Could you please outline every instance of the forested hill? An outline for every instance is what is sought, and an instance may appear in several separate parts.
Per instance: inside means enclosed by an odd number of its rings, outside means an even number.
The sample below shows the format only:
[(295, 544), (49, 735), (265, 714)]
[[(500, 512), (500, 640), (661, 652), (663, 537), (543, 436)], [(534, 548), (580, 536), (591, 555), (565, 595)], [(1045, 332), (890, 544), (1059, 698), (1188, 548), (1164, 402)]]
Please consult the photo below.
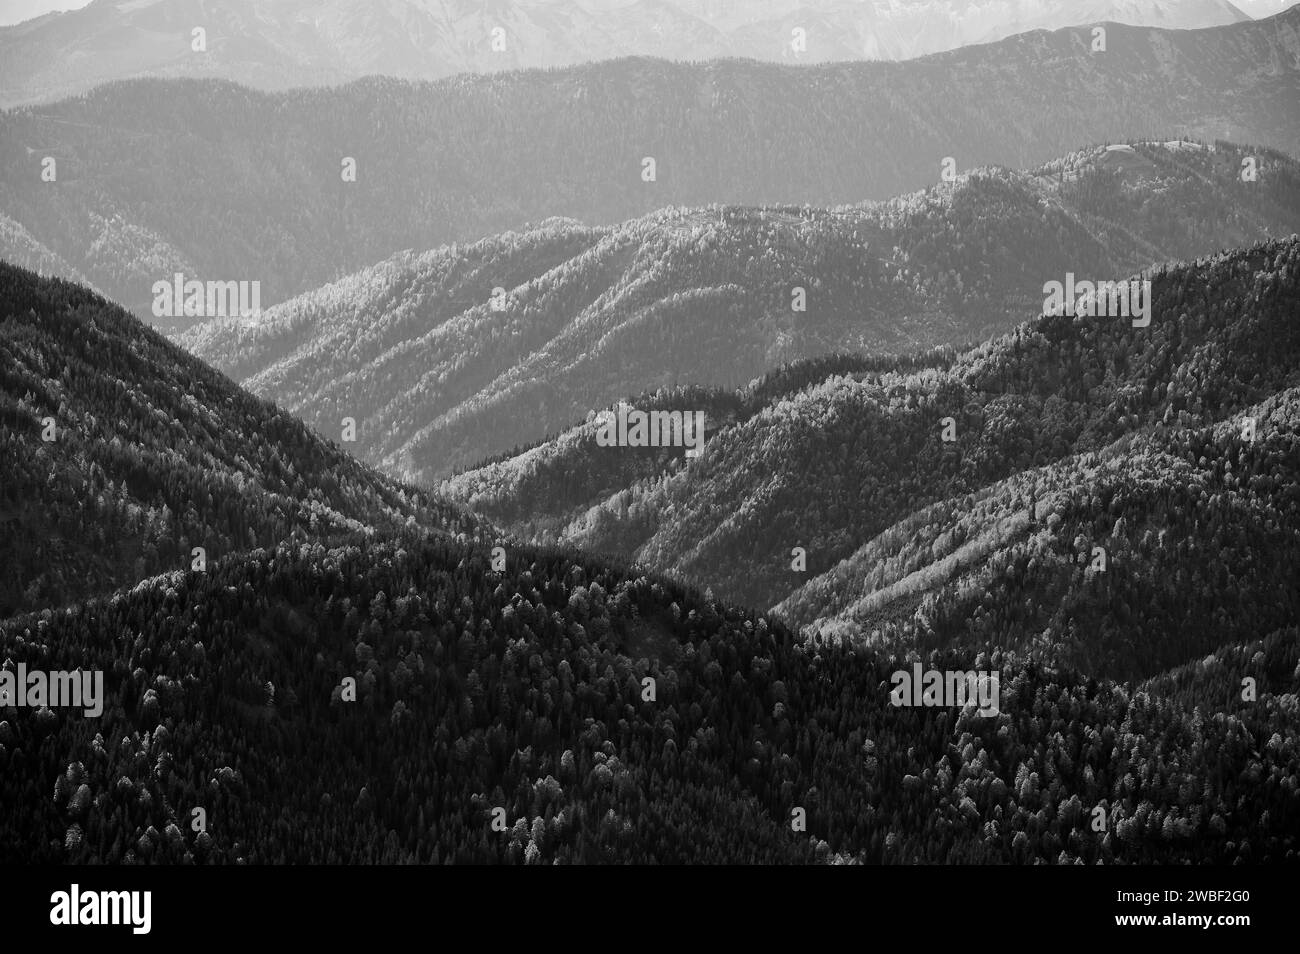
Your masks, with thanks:
[[(0, 642), (13, 662), (105, 670), (106, 699), (102, 718), (44, 708), (0, 709), (0, 861), (89, 863), (638, 862), (678, 863), (863, 862), (1233, 863), (1294, 860), (1300, 822), (1294, 779), (1300, 764), (1294, 721), (1297, 654), (1294, 628), (1260, 637), (1158, 679), (1145, 691), (1063, 672), (1008, 665), (996, 654), (928, 657), (934, 668), (988, 668), (1001, 672), (1000, 713), (889, 705), (890, 673), (908, 663), (846, 646), (801, 646), (783, 626), (577, 555), (512, 549), (503, 572), (490, 571), (486, 550), (420, 535), (335, 550), (302, 544), (248, 554), (200, 574), (175, 572), (104, 601), (0, 622)], [(1238, 692), (1248, 675), (1259, 692), (1249, 703)]]
[(250, 547), (272, 545), (291, 536), (316, 540), (408, 524), (458, 533), (472, 531), (478, 521), (424, 494), (380, 476), (269, 403), (252, 396), (116, 306), (82, 288), (0, 263), (0, 619), (18, 610), (56, 605), (134, 583), (147, 575), (191, 566), (193, 547), (203, 547), (210, 562)]
[[(261, 93), (218, 80), (136, 80), (113, 83), (72, 99), (0, 113), (0, 212), (24, 227), (50, 260), (61, 259), (118, 302), (148, 317), (154, 283), (179, 271), (199, 280), (259, 280), (268, 306), (402, 251), (473, 240), (559, 215), (606, 226), (671, 205), (829, 205), (883, 199), (937, 182), (946, 156), (961, 170), (996, 164), (1026, 169), (1082, 146), (1138, 138), (1225, 138), (1300, 154), (1300, 10), (1195, 32), (1109, 25), (1105, 52), (1093, 52), (1091, 27), (1033, 33), (909, 62), (786, 66), (734, 59), (690, 64), (635, 58), (557, 70), (458, 77), (430, 84), (370, 78), (341, 88)], [(355, 183), (344, 181), (344, 159), (356, 159)], [(656, 159), (655, 182), (643, 181), (646, 157)], [(56, 161), (57, 181), (43, 181), (47, 158)]]
[[(1021, 473), (972, 494), (943, 501), (897, 522), (843, 562), (790, 596), (774, 611), (818, 634), (894, 649), (1005, 649), (1009, 657), (1136, 681), (1199, 659), (1226, 643), (1243, 642), (1292, 624), (1300, 615), (1300, 594), (1295, 571), (1300, 559), (1300, 389), (1291, 388), (1214, 426), (1156, 428), (1127, 436), (1105, 449)], [(1254, 436), (1242, 436), (1247, 421), (1253, 423)]]
[[(783, 363), (839, 350), (890, 352), (983, 341), (1042, 311), (1044, 282), (1073, 274), (1118, 278), (1157, 262), (1182, 259), (1300, 231), (1300, 168), (1289, 158), (1232, 145), (1173, 142), (1085, 149), (1028, 172), (988, 168), (886, 203), (830, 210), (779, 208), (668, 209), (617, 226), (594, 229), (563, 220), (476, 243), (394, 258), (252, 318), (209, 321), (181, 339), (199, 356), (329, 435), (342, 415), (360, 421), (356, 453), (394, 476), (426, 482), (561, 431), (620, 398), (676, 384), (735, 388)], [(1252, 155), (1260, 173), (1256, 181), (1241, 181)]]
[[(594, 423), (585, 424), (550, 442), (447, 481), (443, 491), (526, 538), (563, 542), (677, 573), (725, 598), (749, 605), (771, 605), (929, 505), (978, 492), (1011, 476), (1104, 448), (1123, 437), (1159, 427), (1178, 431), (1158, 453), (1182, 458), (1188, 445), (1212, 446), (1189, 430), (1222, 424), (1300, 384), (1300, 238), (1294, 237), (1152, 271), (1152, 324), (1140, 329), (1124, 318), (1042, 317), (1009, 335), (958, 355), (951, 351), (902, 360), (846, 356), (797, 366), (737, 394), (666, 392), (631, 402), (636, 406), (703, 410), (714, 424), (701, 457), (687, 461), (680, 449), (598, 448)], [(1293, 483), (1264, 476), (1250, 484), (1257, 499), (1242, 511), (1295, 520)], [(864, 595), (860, 576), (814, 591), (794, 617), (802, 624), (838, 613), (849, 594)], [(1225, 483), (1216, 468), (1238, 450), (1224, 443), (1194, 469), (1204, 480), (1175, 494), (1190, 505), (1202, 489)], [(953, 535), (927, 558), (937, 561), (955, 545)], [(796, 569), (795, 547), (804, 550), (807, 570)], [(1101, 522), (1101, 511), (1077, 517)], [(950, 417), (953, 441), (942, 439)]]

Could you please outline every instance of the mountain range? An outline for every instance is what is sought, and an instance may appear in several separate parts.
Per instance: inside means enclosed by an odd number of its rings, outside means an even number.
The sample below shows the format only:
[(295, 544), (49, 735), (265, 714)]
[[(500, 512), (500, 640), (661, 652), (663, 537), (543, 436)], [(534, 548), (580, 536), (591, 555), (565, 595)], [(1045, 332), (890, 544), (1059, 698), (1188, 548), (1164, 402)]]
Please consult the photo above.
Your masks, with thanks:
[(1300, 167), (1280, 153), (1257, 154), (1261, 175), (1252, 183), (1240, 179), (1249, 152), (1240, 146), (1173, 142), (1082, 150), (1027, 172), (988, 168), (892, 201), (836, 209), (758, 208), (670, 209), (604, 229), (560, 221), (463, 246), (401, 255), (250, 318), (206, 321), (180, 339), (194, 354), (329, 435), (349, 416), (360, 422), (354, 452), (396, 478), (426, 483), (564, 431), (622, 398), (677, 385), (736, 388), (783, 364), (837, 352), (901, 353), (985, 340), (1042, 311), (1044, 283), (1073, 273), (1117, 280), (1147, 266), (1300, 231)]
[[(1300, 9), (1255, 22), (1227, 0), (226, 0), (95, 0), (82, 10), (0, 30), (0, 122), (0, 865), (422, 864), (1294, 864), (1300, 844), (1300, 164)], [(97, 685), (90, 700), (39, 692)]]
[[(896, 524), (841, 568), (836, 587), (806, 588), (785, 612), (816, 623), (802, 640), (780, 618), (734, 607), (652, 572), (572, 551), (508, 542), (503, 563), (456, 518), (426, 520), (388, 500), (394, 517), (334, 538), (306, 534), (139, 580), (130, 586), (0, 621), (5, 666), (104, 673), (103, 716), (38, 705), (0, 705), (0, 861), (80, 864), (457, 863), (1262, 863), (1294, 860), (1297, 836), (1295, 698), (1300, 673), (1291, 567), (1297, 550), (1297, 366), (1300, 239), (1289, 238), (1162, 270), (1152, 326), (1057, 316), (917, 374), (879, 368), (801, 388), (789, 370), (767, 384), (792, 396), (709, 444), (691, 518), (701, 530), (716, 516), (734, 449), (748, 445), (783, 472), (731, 470), (733, 487), (757, 481), (806, 503), (791, 518), (822, 511), (859, 403), (871, 446), (842, 456), (851, 473), (897, 474), (896, 489), (922, 498), (978, 477), (981, 489)], [(297, 474), (313, 500), (350, 489), (352, 508), (383, 498), (384, 484), (88, 291), (4, 267), (2, 337), (21, 370), (5, 380), (3, 484), (21, 486), (23, 519), (65, 513), (83, 534), (117, 529), (108, 501), (62, 491), (63, 475), (124, 474), (129, 498), (159, 497), (252, 524), (267, 505), (294, 508), (264, 485)], [(889, 705), (893, 673), (916, 666), (999, 673), (998, 710)], [(924, 449), (936, 415), (958, 414), (964, 443), (947, 457)], [(66, 445), (32, 438), (41, 410), (63, 422)], [(762, 516), (763, 495), (725, 498), (740, 522)], [(246, 467), (247, 480), (185, 481), (182, 459), (199, 475)], [(1004, 484), (986, 476), (1046, 459), (1047, 469)], [(1135, 677), (1124, 683), (1069, 665), (1082, 659)], [(1106, 570), (1086, 569), (1093, 543), (1113, 554)], [(889, 493), (874, 491), (875, 520), (889, 521)], [(902, 650), (892, 638), (909, 625), (918, 643)], [(1243, 438), (1239, 417), (1257, 417), (1254, 440)], [(770, 539), (792, 529), (776, 523), (755, 528)], [(136, 444), (153, 458), (131, 473)]]
[[(744, 58), (783, 62), (907, 59), (1036, 30), (1110, 22), (1175, 29), (1214, 27), (1250, 19), (1228, 0), (1085, 0), (892, 0), (888, 3), (863, 3), (852, 0), (509, 0), (226, 0), (218, 5), (197, 0), (97, 0), (79, 10), (45, 16), (0, 30), (0, 106), (65, 98), (106, 82), (143, 76), (224, 78), (266, 89), (343, 83), (373, 73), (427, 81), (461, 73), (570, 66), (593, 60), (646, 56), (685, 60)], [(204, 29), (202, 50), (194, 49), (194, 29)], [(805, 31), (802, 45), (793, 31)]]
[(905, 63), (851, 63), (797, 67), (733, 60), (693, 64), (631, 58), (561, 70), (465, 76), (430, 84), (371, 78), (341, 88), (264, 93), (214, 80), (137, 80), (111, 84), (69, 101), (0, 113), (0, 257), (89, 285), (167, 331), (183, 330), (195, 318), (153, 312), (155, 284), (179, 273), (194, 281), (259, 281), (261, 306), (269, 307), (399, 253), (480, 239), (559, 216), (596, 226), (611, 225), (671, 206), (837, 205), (884, 199), (940, 182), (942, 175), (991, 164), (1030, 169), (1085, 145), (1142, 139), (1223, 138), (1300, 154), (1300, 13), (1299, 9), (1267, 19), (1190, 32), (1114, 26), (1105, 53), (1093, 53), (1088, 29), (1037, 32)]
[[(963, 574), (1034, 560), (1057, 588), (1089, 584), (1078, 558), (1092, 559), (1090, 544), (1139, 547), (1106, 580), (1131, 571), (1145, 581), (1155, 533), (1112, 534), (1112, 526), (1131, 504), (1167, 528), (1182, 506), (1200, 534), (1212, 526), (1247, 542), (1246, 525), (1273, 536), (1265, 551), (1292, 552), (1298, 527), (1290, 469), (1297, 340), (1294, 238), (1178, 268), (1147, 271), (1154, 299), (1148, 328), (1112, 318), (1041, 317), (998, 340), (958, 354), (948, 350), (900, 361), (858, 356), (808, 362), (733, 395), (662, 392), (631, 403), (642, 408), (705, 409), (716, 424), (700, 457), (687, 460), (679, 449), (600, 448), (592, 421), (537, 447), (445, 481), (442, 490), (524, 539), (568, 544), (680, 575), (744, 605), (772, 605), (794, 624), (830, 633), (883, 631), (885, 622), (929, 629), (912, 619), (921, 600), (940, 590), (974, 600), (983, 591)], [(1230, 567), (1243, 592), (1258, 578), (1254, 604), (1294, 614), (1294, 587), (1256, 560), (1222, 558), (1206, 568)], [(1067, 625), (1071, 603), (1058, 591), (1025, 604), (1063, 608), (1056, 624)], [(1254, 417), (1258, 441), (1243, 450), (1226, 437)], [(1224, 608), (1210, 616), (1223, 625), (1229, 605), (1217, 582), (1198, 589)], [(1127, 658), (1108, 672), (1121, 679), (1154, 671)], [(1131, 485), (1102, 493), (1097, 487), (1132, 471)], [(1195, 603), (1173, 594), (1162, 620)], [(1064, 637), (1043, 642), (1056, 653), (1073, 644)], [(1163, 667), (1177, 662), (1146, 647)], [(1080, 531), (1079, 506), (1094, 523)], [(1146, 639), (1127, 633), (1132, 646), (1147, 646)], [(1201, 624), (1179, 628), (1191, 640)], [(926, 643), (911, 629), (909, 646)], [(960, 614), (953, 626), (975, 628)], [(1123, 456), (1141, 453), (1141, 467)]]

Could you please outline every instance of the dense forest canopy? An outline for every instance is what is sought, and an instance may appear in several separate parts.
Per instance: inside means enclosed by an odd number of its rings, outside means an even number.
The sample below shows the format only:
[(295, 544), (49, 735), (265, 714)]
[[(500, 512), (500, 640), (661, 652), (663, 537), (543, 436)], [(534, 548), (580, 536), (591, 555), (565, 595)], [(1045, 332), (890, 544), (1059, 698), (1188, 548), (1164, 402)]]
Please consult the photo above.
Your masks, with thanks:
[(157, 573), (191, 567), (193, 548), (202, 547), (210, 559), (292, 538), (328, 542), (334, 535), (414, 524), (451, 533), (473, 533), (481, 522), (425, 492), (383, 478), (275, 406), (253, 397), (122, 310), (85, 289), (0, 263), (0, 617), (108, 592)]
[[(0, 638), (13, 658), (52, 667), (95, 666), (108, 672), (109, 702), (100, 721), (43, 709), (5, 712), (0, 725), (0, 860), (99, 863), (617, 862), (680, 863), (1260, 862), (1294, 860), (1297, 830), (1296, 629), (1278, 631), (1136, 689), (985, 655), (927, 656), (931, 666), (1002, 669), (1001, 713), (989, 719), (963, 709), (894, 707), (888, 703), (890, 672), (909, 663), (847, 645), (802, 645), (782, 624), (571, 552), (517, 550), (497, 573), (485, 553), (442, 538), (404, 536), (328, 550), (318, 545), (287, 546), (230, 559), (206, 574), (173, 573), (106, 600), (0, 623)], [(1260, 696), (1249, 704), (1236, 695), (1243, 675), (1257, 679)], [(357, 701), (342, 698), (347, 678), (355, 679)], [(205, 830), (192, 826), (195, 807), (205, 811)]]

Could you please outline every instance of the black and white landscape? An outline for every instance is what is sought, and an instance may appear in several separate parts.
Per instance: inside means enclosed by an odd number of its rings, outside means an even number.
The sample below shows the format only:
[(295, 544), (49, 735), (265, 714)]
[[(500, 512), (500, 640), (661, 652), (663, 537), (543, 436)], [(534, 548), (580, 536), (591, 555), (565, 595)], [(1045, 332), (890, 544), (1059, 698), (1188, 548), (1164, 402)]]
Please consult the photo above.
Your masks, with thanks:
[(1252, 865), (1297, 862), (1300, 807), (1300, 8), (1213, 0), (977, 1), (715, 0), (99, 0), (0, 28), (0, 623), (0, 862), (25, 865), (472, 864)]

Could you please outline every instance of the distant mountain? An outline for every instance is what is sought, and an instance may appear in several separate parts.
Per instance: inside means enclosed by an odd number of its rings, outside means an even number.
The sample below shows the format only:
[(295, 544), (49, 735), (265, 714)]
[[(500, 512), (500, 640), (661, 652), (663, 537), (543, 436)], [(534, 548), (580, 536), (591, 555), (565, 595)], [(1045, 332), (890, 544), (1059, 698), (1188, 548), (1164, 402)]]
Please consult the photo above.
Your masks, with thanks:
[[(1078, 556), (1076, 536), (1115, 548), (1112, 578), (1145, 579), (1129, 543), (1105, 543), (1117, 518), (1169, 528), (1169, 559), (1195, 559), (1172, 544), (1175, 537), (1216, 553), (1246, 546), (1257, 555), (1197, 569), (1169, 567), (1169, 579), (1202, 579), (1198, 589), (1230, 610), (1215, 568), (1228, 565), (1275, 625), (1295, 608), (1257, 554), (1292, 552), (1297, 527), (1295, 485), (1283, 460), (1291, 451), (1291, 399), (1278, 396), (1299, 384), (1300, 239), (1294, 238), (1148, 274), (1154, 298), (1150, 326), (1136, 329), (1128, 319), (1044, 317), (1001, 339), (960, 354), (946, 352), (902, 361), (846, 356), (793, 368), (731, 397), (665, 393), (632, 402), (637, 407), (705, 408), (717, 423), (701, 456), (689, 461), (680, 451), (601, 448), (590, 422), (536, 448), (446, 481), (443, 490), (527, 539), (557, 541), (643, 563), (711, 588), (722, 598), (766, 606), (803, 587), (778, 609), (800, 626), (842, 616), (869, 635), (880, 612), (910, 619), (920, 598), (952, 580), (990, 571), (997, 554), (1043, 551), (1042, 573), (1057, 572), (1063, 551)], [(1178, 658), (1152, 646), (1145, 657), (1074, 648), (1069, 638), (1045, 642), (1068, 663), (1123, 678), (1148, 675), (1204, 649), (1198, 624), (1189, 627)], [(1173, 433), (1132, 447), (1106, 470), (1086, 454), (1116, 456), (1111, 444), (1151, 429)], [(1257, 417), (1258, 446), (1243, 450), (1226, 436), (1247, 412)], [(1044, 590), (1028, 601), (1049, 615), (1025, 621), (1027, 634), (1048, 627), (1060, 593)], [(1231, 624), (1243, 639), (1274, 625), (1245, 613)], [(1187, 508), (1192, 525), (1162, 515), (1175, 506)], [(1133, 632), (1127, 609), (1110, 632)], [(1233, 537), (1235, 519), (1260, 524)], [(1037, 540), (1041, 523), (1063, 535)], [(806, 571), (796, 566), (795, 547), (806, 551)], [(941, 440), (949, 417), (956, 441)], [(1251, 475), (1242, 489), (1237, 476), (1244, 467)], [(1045, 501), (1027, 518), (1033, 496)], [(979, 506), (979, 520), (962, 516)]]
[[(223, 0), (219, 5), (196, 0), (97, 0), (82, 9), (0, 29), (0, 106), (72, 96), (104, 82), (144, 76), (217, 77), (268, 89), (343, 83), (372, 73), (427, 81), (465, 72), (483, 73), (530, 67), (554, 68), (632, 55), (692, 60), (738, 57), (787, 62), (909, 58), (1001, 39), (1022, 32), (1113, 21), (1135, 26), (1183, 29), (1219, 26), (1249, 19), (1226, 0), (981, 0), (898, 0), (884, 5), (853, 0), (497, 0)], [(205, 29), (203, 50), (194, 50), (194, 29)]]
[(237, 552), (290, 539), (328, 542), (407, 525), (450, 533), (472, 532), (478, 521), (424, 494), (381, 477), (320, 438), (295, 419), (243, 391), (121, 310), (82, 288), (55, 281), (0, 263), (0, 619), (22, 609), (55, 606), (137, 582), (149, 574), (191, 568), (193, 547), (204, 547), (212, 564)]
[[(403, 251), (483, 238), (558, 215), (606, 226), (673, 205), (833, 205), (883, 199), (938, 183), (946, 157), (958, 171), (994, 164), (1028, 169), (1089, 143), (1172, 138), (1231, 139), (1300, 155), (1300, 9), (1273, 19), (1188, 32), (1113, 26), (1105, 53), (1092, 53), (1089, 29), (1034, 33), (916, 61), (797, 67), (739, 61), (681, 64), (635, 58), (550, 72), (519, 72), (419, 84), (373, 79), (338, 89), (266, 94), (212, 80), (138, 80), (108, 86), (70, 101), (0, 114), (0, 213), (25, 231), (23, 250), (0, 246), (0, 255), (33, 255), (33, 246), (144, 318), (173, 331), (196, 320), (172, 310), (153, 316), (154, 285), (174, 279), (259, 282), (260, 305), (266, 308)], [(348, 157), (356, 161), (356, 182), (343, 181)], [(655, 159), (654, 182), (647, 181), (646, 157)]]
[[(251, 318), (207, 322), (182, 338), (194, 353), (328, 435), (349, 415), (360, 423), (356, 453), (397, 477), (426, 482), (560, 432), (623, 397), (679, 384), (735, 388), (784, 363), (840, 351), (900, 352), (984, 340), (1043, 310), (1043, 284), (1068, 272), (1118, 278), (1147, 265), (1300, 231), (1300, 166), (1279, 154), (1260, 155), (1265, 171), (1256, 183), (1239, 179), (1245, 152), (1238, 147), (1175, 143), (1084, 150), (1025, 174), (996, 168), (961, 176), (956, 182), (881, 204), (827, 211), (788, 208), (667, 210), (611, 228), (591, 228), (563, 221), (465, 246), (397, 257)], [(801, 288), (807, 310), (796, 311)]]
[[(727, 47), (719, 54), (787, 61), (825, 61), (858, 59), (903, 60), (993, 41), (1035, 30), (1054, 30), (1069, 26), (1115, 23), (1172, 29), (1198, 29), (1245, 21), (1251, 18), (1228, 0), (952, 0), (892, 0), (886, 3), (863, 3), (852, 0), (772, 0), (767, 4), (738, 1), (731, 5), (732, 16), (723, 20)], [(799, 53), (794, 47), (792, 31), (798, 27), (807, 32), (807, 49)]]

